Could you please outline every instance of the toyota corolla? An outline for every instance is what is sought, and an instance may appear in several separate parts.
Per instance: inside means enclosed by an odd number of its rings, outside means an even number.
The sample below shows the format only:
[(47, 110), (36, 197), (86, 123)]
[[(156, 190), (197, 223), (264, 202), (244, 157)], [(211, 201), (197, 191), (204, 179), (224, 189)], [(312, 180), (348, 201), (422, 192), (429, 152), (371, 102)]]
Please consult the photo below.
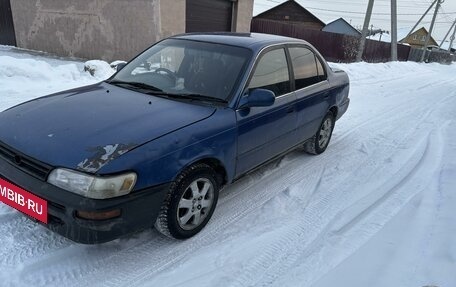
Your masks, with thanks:
[(299, 147), (310, 154), (320, 154), (327, 148), (336, 122), (347, 110), (349, 103), (349, 80), (346, 72), (331, 69), (317, 50), (303, 40), (263, 34), (181, 34), (158, 42), (125, 65), (119, 65), (117, 73), (103, 82), (31, 100), (0, 113), (0, 201), (15, 208), (54, 231), (77, 242), (90, 244), (105, 242), (139, 230), (154, 227), (166, 236), (180, 239), (189, 238), (202, 230), (213, 214), (220, 189), (253, 170)]

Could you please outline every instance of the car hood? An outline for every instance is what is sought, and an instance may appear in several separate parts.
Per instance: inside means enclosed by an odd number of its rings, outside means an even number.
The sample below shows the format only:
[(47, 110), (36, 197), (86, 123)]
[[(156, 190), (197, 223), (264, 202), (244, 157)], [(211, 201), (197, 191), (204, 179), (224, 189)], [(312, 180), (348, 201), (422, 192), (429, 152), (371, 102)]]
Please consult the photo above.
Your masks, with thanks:
[(56, 167), (63, 167), (82, 170), (88, 172), (96, 172), (105, 165), (116, 158), (140, 145), (186, 126), (210, 117), (215, 111), (214, 107), (198, 105), (143, 94), (104, 83), (80, 88), (36, 99), (16, 106), (0, 113), (0, 141), (18, 151), (40, 161)]

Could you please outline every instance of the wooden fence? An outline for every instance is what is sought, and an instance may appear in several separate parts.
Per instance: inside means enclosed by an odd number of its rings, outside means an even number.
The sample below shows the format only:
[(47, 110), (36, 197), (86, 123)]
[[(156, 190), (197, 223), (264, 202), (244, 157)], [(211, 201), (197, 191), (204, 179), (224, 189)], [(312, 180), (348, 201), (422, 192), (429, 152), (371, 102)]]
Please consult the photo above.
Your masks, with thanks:
[[(444, 64), (450, 64), (454, 61), (456, 61), (456, 60), (455, 56), (447, 52), (443, 51), (426, 51), (425, 57), (424, 58), (425, 62), (436, 62)], [(422, 59), (421, 58), (423, 51), (422, 49), (413, 48), (410, 50), (409, 57), (409, 61), (414, 61), (418, 62)]]

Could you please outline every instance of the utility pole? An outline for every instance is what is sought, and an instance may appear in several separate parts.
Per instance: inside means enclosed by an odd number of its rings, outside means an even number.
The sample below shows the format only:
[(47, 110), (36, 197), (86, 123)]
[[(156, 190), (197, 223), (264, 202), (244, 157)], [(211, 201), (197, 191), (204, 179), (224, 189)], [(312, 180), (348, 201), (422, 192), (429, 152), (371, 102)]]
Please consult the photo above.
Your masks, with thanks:
[(362, 33), (358, 50), (358, 53), (356, 58), (356, 62), (360, 62), (362, 61), (362, 57), (364, 50), (367, 35), (369, 27), (370, 20), (372, 15), (374, 0), (369, 0), (369, 1), (365, 18)]
[(398, 60), (397, 49), (397, 0), (391, 0), (391, 61), (396, 61)]
[(403, 39), (405, 39), (411, 34), (412, 34), (415, 29), (421, 22), (424, 18), (429, 12), (433, 7), (439, 0), (434, 0), (434, 1), (425, 12), (414, 26), (409, 32), (405, 38)]
[(421, 57), (420, 62), (423, 62), (424, 60), (428, 44), (433, 30), (440, 5), (445, 1), (443, 0), (438, 0), (437, 3), (434, 13), (429, 31), (426, 37), (425, 44), (424, 43), (423, 51)]
[(446, 40), (451, 31), (455, 25), (456, 23), (456, 18), (455, 20), (449, 29), (447, 33), (439, 46), (440, 49)]
[[(454, 43), (456, 32), (456, 25), (455, 25), (452, 36), (450, 38), (450, 43), (448, 51), (451, 53), (451, 50), (453, 46), (453, 41)], [(455, 22), (456, 24), (456, 19)]]

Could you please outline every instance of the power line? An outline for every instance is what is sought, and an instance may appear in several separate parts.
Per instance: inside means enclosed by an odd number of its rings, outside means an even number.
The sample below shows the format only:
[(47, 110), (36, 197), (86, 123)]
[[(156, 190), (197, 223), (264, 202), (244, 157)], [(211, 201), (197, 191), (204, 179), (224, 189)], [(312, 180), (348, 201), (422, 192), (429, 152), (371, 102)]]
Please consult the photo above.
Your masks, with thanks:
[[(325, 9), (313, 7), (306, 7), (306, 9), (311, 9), (319, 11), (323, 11), (334, 12), (352, 14), (358, 14), (363, 15), (366, 13), (362, 12), (358, 12), (339, 10)], [(401, 16), (420, 16), (423, 14), (411, 13), (399, 13), (396, 15)], [(390, 16), (390, 13), (372, 13), (372, 15), (385, 15)], [(448, 12), (444, 14), (456, 14), (456, 12)], [(441, 13), (439, 14), (443, 14), (445, 13)]]
[[(374, 20), (379, 21), (389, 21), (389, 17), (384, 18), (373, 17), (370, 19)], [(328, 13), (324, 12), (321, 14), (325, 14), (328, 16), (340, 17), (342, 15), (338, 14), (334, 14), (333, 12)], [(416, 23), (416, 20), (407, 20), (403, 19), (399, 21), (402, 23)], [(364, 19), (364, 17), (362, 16), (351, 15), (347, 17), (346, 18)], [(436, 23), (445, 24), (451, 24), (451, 22), (447, 21), (436, 21)], [(432, 23), (429, 21), (424, 21), (420, 23), (427, 24)], [(379, 15), (377, 16), (381, 16), (383, 15)]]
[[(320, 3), (337, 4), (352, 5), (365, 7), (364, 6), (367, 4), (363, 3), (354, 3), (350, 1), (346, 2), (342, 1), (326, 1), (321, 0), (317, 1)], [(398, 7), (405, 8), (417, 8), (417, 6), (418, 5), (412, 4), (414, 5), (398, 5)], [(377, 4), (377, 3), (373, 5), (375, 6), (388, 7), (391, 5), (389, 3), (381, 4), (383, 3)], [(425, 7), (423, 4), (422, 6), (418, 6), (419, 7)]]

